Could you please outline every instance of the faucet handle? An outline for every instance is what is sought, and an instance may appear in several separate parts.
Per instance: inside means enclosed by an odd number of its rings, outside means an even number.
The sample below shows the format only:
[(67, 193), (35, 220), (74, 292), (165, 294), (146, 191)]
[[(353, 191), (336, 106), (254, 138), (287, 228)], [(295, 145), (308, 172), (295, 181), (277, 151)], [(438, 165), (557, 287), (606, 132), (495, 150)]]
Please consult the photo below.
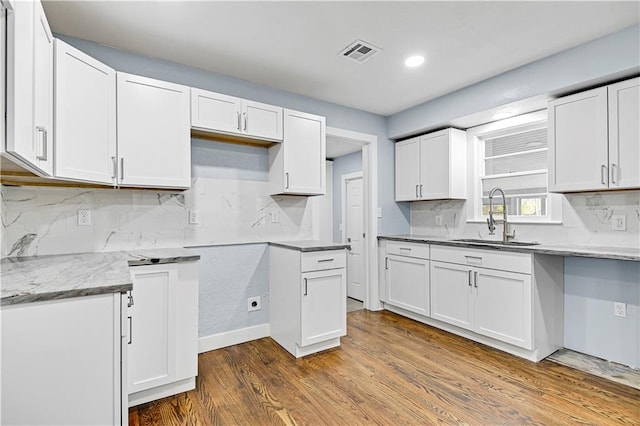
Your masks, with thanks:
[(487, 218), (487, 223), (489, 231), (489, 235), (494, 235), (495, 227), (493, 219), (491, 215), (489, 216), (491, 217)]

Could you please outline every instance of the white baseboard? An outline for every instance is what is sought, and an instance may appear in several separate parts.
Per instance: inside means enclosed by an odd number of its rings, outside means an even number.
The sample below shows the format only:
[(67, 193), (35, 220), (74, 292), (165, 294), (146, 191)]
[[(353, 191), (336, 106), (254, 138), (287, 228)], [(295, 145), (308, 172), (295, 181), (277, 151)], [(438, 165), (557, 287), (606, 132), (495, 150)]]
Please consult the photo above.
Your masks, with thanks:
[(207, 336), (201, 337), (199, 338), (198, 347), (198, 353), (201, 353), (254, 340), (270, 336), (270, 327), (268, 323), (258, 325)]

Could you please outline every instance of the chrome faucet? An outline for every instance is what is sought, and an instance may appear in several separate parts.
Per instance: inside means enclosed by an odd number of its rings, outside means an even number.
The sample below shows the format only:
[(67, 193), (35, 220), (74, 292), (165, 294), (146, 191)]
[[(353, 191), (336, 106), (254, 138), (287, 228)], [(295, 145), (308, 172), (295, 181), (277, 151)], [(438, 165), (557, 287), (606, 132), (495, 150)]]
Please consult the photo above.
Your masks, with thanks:
[[(490, 191), (489, 196), (489, 217), (487, 221), (488, 226), (490, 235), (494, 235), (495, 227), (495, 223), (503, 223), (503, 241), (506, 242), (510, 240), (515, 238), (515, 229), (509, 234), (509, 228), (507, 214), (506, 198), (503, 190), (499, 187), (495, 187)], [(495, 192), (500, 192), (502, 196), (503, 200), (503, 219), (494, 219), (493, 214), (493, 206), (492, 202)]]

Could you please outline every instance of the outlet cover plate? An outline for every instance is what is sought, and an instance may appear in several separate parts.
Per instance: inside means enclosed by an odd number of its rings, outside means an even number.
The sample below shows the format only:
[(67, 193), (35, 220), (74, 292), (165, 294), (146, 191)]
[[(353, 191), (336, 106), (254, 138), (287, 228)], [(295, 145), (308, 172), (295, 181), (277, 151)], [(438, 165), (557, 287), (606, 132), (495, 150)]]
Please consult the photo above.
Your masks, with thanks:
[(261, 308), (261, 300), (260, 296), (255, 296), (257, 297), (251, 297), (247, 299), (247, 306), (248, 312), (260, 310)]
[(85, 209), (79, 209), (77, 212), (77, 218), (78, 226), (90, 226), (92, 225), (92, 221), (91, 210)]
[(619, 317), (625, 318), (626, 316), (626, 303), (620, 302), (614, 302), (614, 316)]
[(612, 215), (612, 220), (611, 224), (612, 230), (619, 231), (626, 231), (626, 216), (624, 215)]
[(200, 222), (200, 214), (199, 210), (191, 209), (193, 210), (189, 210), (189, 223), (192, 224), (199, 224)]

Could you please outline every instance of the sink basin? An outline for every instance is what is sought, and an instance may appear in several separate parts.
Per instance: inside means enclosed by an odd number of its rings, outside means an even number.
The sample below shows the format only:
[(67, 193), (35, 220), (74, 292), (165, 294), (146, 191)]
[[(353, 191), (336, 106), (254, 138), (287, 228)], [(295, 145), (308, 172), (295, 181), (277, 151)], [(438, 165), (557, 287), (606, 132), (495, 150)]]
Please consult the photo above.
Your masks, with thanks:
[(457, 239), (452, 241), (463, 242), (479, 244), (498, 245), (507, 246), (529, 246), (538, 245), (541, 243), (535, 242), (513, 241), (498, 241), (494, 240), (472, 239)]

